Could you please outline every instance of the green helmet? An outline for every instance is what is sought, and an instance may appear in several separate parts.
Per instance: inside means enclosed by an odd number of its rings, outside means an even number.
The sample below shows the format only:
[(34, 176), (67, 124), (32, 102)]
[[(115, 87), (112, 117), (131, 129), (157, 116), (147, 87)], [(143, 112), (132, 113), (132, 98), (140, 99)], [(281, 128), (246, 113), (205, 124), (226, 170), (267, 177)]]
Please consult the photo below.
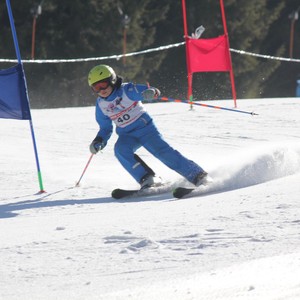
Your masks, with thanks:
[(110, 66), (106, 65), (97, 65), (91, 69), (88, 75), (88, 82), (89, 86), (91, 86), (95, 83), (106, 79), (110, 79), (110, 84), (113, 86), (116, 82), (117, 81), (117, 77), (115, 72)]

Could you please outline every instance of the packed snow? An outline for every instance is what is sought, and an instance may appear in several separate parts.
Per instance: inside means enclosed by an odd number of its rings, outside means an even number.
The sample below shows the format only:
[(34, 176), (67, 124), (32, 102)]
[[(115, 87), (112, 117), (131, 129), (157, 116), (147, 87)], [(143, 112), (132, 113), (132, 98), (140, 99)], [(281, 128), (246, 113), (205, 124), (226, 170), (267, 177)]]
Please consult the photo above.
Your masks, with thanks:
[[(75, 187), (91, 155), (88, 148), (99, 128), (94, 118), (94, 107), (32, 110), (33, 121), (45, 193), (40, 194), (30, 129), (28, 121), (0, 120), (1, 147), (0, 152), (0, 299), (81, 299), (170, 299), (174, 300), (197, 299), (223, 299), (297, 300), (300, 296), (300, 98), (238, 100), (238, 109), (257, 113), (257, 116), (196, 106), (191, 111), (186, 103), (158, 103), (145, 105), (165, 138), (172, 146), (201, 165), (210, 175), (212, 182), (200, 188), (190, 197), (183, 199), (173, 199), (171, 192), (144, 197), (115, 200), (109, 195), (115, 187), (137, 189), (138, 185), (122, 168), (114, 156), (113, 149), (117, 136), (113, 135), (106, 148), (92, 158), (79, 187)], [(182, 178), (141, 148), (137, 153), (172, 187), (185, 184)], [(233, 100), (209, 102), (209, 104), (233, 108)]]

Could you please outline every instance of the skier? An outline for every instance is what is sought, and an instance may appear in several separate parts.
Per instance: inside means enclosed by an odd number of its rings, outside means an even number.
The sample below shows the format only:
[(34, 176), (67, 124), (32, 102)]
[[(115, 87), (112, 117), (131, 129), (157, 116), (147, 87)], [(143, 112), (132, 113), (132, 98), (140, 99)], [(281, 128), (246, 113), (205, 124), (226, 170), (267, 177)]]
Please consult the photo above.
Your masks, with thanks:
[(138, 148), (143, 147), (167, 166), (180, 174), (197, 187), (205, 180), (207, 173), (198, 165), (194, 162), (188, 159), (176, 150), (171, 147), (162, 137), (155, 125), (151, 117), (146, 111), (141, 101), (146, 100), (150, 101), (156, 98), (160, 95), (160, 91), (156, 88), (141, 84), (123, 83), (122, 77), (118, 76), (110, 66), (106, 65), (98, 65), (91, 69), (88, 75), (88, 84), (98, 96), (96, 103), (96, 120), (101, 128), (90, 145), (90, 153), (95, 154), (100, 150), (104, 149), (113, 131), (112, 121), (116, 126), (116, 132), (119, 136), (114, 148), (115, 155), (121, 164), (140, 185), (142, 189), (160, 184), (161, 179), (155, 175), (153, 171), (135, 152)]

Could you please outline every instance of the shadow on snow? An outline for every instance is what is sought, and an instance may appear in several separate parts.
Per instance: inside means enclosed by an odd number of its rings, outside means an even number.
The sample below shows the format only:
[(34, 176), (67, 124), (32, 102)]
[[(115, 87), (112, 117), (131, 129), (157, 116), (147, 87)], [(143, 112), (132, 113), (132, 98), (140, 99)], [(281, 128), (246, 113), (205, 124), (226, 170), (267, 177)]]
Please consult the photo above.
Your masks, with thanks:
[(52, 207), (82, 205), (97, 204), (101, 204), (116, 203), (114, 204), (123, 203), (153, 201), (162, 201), (169, 200), (171, 196), (170, 193), (165, 193), (156, 195), (152, 195), (122, 199), (117, 200), (110, 197), (103, 197), (87, 199), (78, 199), (54, 200), (50, 200), (42, 201), (47, 198), (64, 190), (61, 190), (56, 192), (47, 194), (36, 199), (32, 200), (26, 200), (18, 202), (0, 205), (0, 218), (9, 218), (14, 217), (18, 215), (17, 211), (21, 211), (30, 209), (47, 208)]

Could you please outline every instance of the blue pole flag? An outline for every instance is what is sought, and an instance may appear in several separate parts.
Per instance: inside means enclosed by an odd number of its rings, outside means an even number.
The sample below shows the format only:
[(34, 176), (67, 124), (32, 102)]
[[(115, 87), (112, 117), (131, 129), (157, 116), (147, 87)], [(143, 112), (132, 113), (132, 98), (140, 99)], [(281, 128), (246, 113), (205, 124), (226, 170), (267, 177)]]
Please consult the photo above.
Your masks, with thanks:
[(17, 65), (5, 70), (0, 70), (0, 118), (16, 119), (23, 120), (29, 120), (31, 133), (32, 137), (34, 150), (36, 161), (40, 189), (40, 193), (44, 192), (42, 179), (36, 143), (32, 120), (30, 111), (29, 100), (25, 75), (21, 58), (15, 26), (12, 12), (10, 2), (10, 0), (6, 0), (6, 4), (8, 12), (10, 23), (15, 49), (16, 54), (18, 61)]
[(0, 118), (16, 119), (25, 120), (31, 120), (31, 117), (26, 88), (24, 79), (24, 75), (21, 63), (8, 69), (0, 70)]

